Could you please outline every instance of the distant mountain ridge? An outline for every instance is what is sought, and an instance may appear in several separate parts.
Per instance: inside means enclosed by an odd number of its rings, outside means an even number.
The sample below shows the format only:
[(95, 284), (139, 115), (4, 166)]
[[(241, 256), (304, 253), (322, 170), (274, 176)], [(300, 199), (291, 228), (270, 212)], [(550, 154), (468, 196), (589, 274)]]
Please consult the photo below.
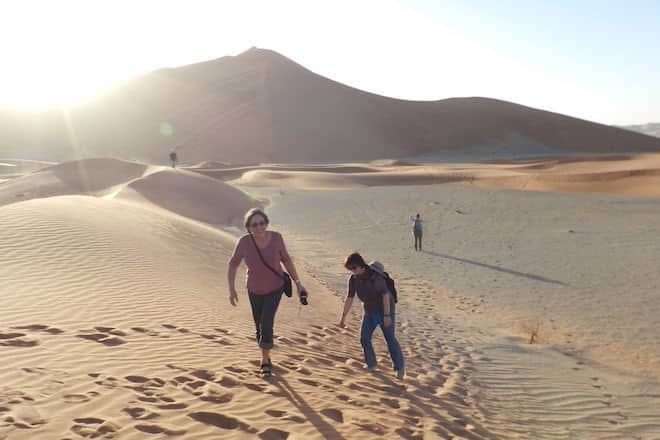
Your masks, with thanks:
[(647, 123), (645, 124), (632, 125), (622, 126), (619, 127), (622, 128), (652, 136), (656, 137), (660, 137), (660, 123)]
[(32, 114), (0, 110), (0, 157), (28, 157), (33, 159), (54, 160), (101, 156), (165, 164), (169, 150), (176, 147), (182, 162), (193, 163), (204, 161), (241, 162), (317, 162), (358, 161), (453, 153), (476, 150), (486, 157), (493, 153), (522, 154), (606, 153), (641, 151), (660, 151), (660, 139), (613, 127), (489, 98), (454, 98), (435, 101), (409, 101), (390, 98), (358, 90), (318, 75), (273, 51), (253, 48), (241, 54), (176, 68), (163, 69), (131, 79), (66, 114), (55, 110)]

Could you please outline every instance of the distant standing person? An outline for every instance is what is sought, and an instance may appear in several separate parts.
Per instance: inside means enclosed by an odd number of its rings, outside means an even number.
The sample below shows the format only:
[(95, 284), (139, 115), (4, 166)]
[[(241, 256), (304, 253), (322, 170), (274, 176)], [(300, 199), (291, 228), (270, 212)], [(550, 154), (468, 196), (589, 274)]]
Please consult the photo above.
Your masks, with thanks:
[(169, 155), (170, 160), (172, 163), (172, 168), (175, 168), (176, 163), (178, 159), (176, 151), (172, 151)]
[(232, 306), (236, 306), (238, 302), (238, 297), (235, 287), (235, 278), (238, 267), (243, 259), (248, 269), (246, 284), (256, 330), (256, 339), (262, 352), (261, 365), (261, 374), (266, 377), (272, 374), (272, 365), (269, 353), (273, 347), (273, 329), (275, 316), (284, 288), (283, 272), (280, 263), (283, 263), (296, 285), (299, 296), (307, 298), (307, 293), (300, 281), (295, 267), (292, 260), (287, 251), (282, 235), (277, 232), (268, 230), (269, 218), (262, 210), (255, 208), (250, 210), (245, 214), (244, 223), (248, 233), (239, 238), (228, 264), (229, 299)]
[(422, 251), (422, 239), (423, 231), (422, 220), (418, 212), (415, 217), (410, 217), (412, 223), (412, 227), (414, 239), (414, 247), (416, 251)]
[(392, 363), (397, 378), (403, 379), (405, 375), (404, 362), (404, 357), (395, 334), (395, 305), (386, 283), (384, 275), (384, 266), (378, 262), (373, 262), (368, 266), (361, 255), (357, 252), (349, 254), (345, 259), (344, 266), (352, 273), (348, 282), (348, 292), (343, 308), (339, 326), (345, 327), (345, 319), (352, 305), (355, 295), (363, 302), (364, 312), (361, 329), (360, 341), (362, 346), (367, 369), (372, 372), (377, 366), (377, 361), (372, 342), (373, 332), (379, 325), (386, 340)]

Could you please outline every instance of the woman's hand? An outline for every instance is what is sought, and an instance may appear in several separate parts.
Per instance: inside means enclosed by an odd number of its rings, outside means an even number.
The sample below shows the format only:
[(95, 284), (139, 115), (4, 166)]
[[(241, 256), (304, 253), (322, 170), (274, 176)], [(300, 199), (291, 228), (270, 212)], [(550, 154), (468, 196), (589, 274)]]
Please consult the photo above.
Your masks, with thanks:
[(344, 328), (346, 327), (345, 320), (345, 319), (343, 316), (340, 320), (339, 324), (338, 322), (339, 327)]
[(391, 317), (389, 316), (384, 316), (383, 319), (383, 324), (385, 328), (389, 328), (392, 323)]
[(238, 297), (237, 293), (235, 289), (230, 289), (229, 295), (229, 299), (232, 306), (236, 306), (238, 303)]

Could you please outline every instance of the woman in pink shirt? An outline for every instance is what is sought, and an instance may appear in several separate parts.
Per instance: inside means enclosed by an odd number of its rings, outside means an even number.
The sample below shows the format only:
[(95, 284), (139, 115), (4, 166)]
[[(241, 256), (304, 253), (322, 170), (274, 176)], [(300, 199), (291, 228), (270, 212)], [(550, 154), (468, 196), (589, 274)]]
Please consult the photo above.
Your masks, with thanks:
[(229, 299), (232, 306), (236, 306), (238, 302), (238, 296), (235, 287), (236, 271), (242, 260), (246, 260), (247, 272), (246, 285), (256, 329), (256, 339), (262, 351), (261, 371), (264, 376), (271, 376), (272, 364), (270, 358), (270, 351), (273, 347), (273, 329), (274, 319), (283, 291), (283, 271), (280, 263), (283, 263), (296, 285), (299, 296), (307, 294), (299, 279), (296, 269), (287, 251), (281, 233), (267, 230), (269, 222), (268, 216), (261, 209), (253, 208), (245, 214), (245, 226), (248, 233), (239, 238), (228, 264)]

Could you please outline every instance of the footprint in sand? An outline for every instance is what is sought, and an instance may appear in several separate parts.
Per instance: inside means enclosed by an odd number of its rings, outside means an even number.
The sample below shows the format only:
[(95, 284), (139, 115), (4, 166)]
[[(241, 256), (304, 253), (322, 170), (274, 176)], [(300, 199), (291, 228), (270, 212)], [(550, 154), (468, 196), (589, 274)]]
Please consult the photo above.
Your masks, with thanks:
[(303, 423), (307, 420), (304, 417), (290, 414), (286, 411), (271, 409), (265, 411), (266, 414), (272, 416), (270, 417), (278, 418), (296, 423)]
[(398, 409), (400, 408), (400, 404), (398, 400), (396, 399), (384, 398), (384, 397), (379, 400), (382, 402), (382, 403), (394, 409)]
[(158, 331), (144, 328), (142, 327), (131, 327), (131, 330), (135, 332), (155, 337), (170, 337), (168, 336), (162, 336)]
[(31, 325), (19, 326), (12, 327), (13, 329), (24, 330), (34, 332), (44, 332), (49, 334), (54, 335), (60, 334), (64, 332), (63, 330), (45, 325), (39, 324), (35, 324)]
[(82, 403), (90, 401), (91, 399), (99, 396), (100, 394), (94, 391), (91, 391), (84, 394), (68, 394), (63, 396), (64, 403)]
[(114, 377), (105, 375), (98, 373), (88, 373), (88, 376), (94, 379), (98, 379), (94, 383), (98, 385), (102, 386), (106, 388), (113, 389), (119, 386), (118, 380)]
[(264, 431), (258, 434), (258, 438), (265, 440), (287, 440), (290, 434), (289, 432), (273, 428), (269, 428)]
[(123, 331), (110, 327), (104, 327), (98, 326), (93, 329), (83, 330), (76, 336), (80, 338), (97, 342), (106, 346), (117, 346), (127, 343), (122, 337), (127, 335)]
[(344, 423), (343, 414), (341, 410), (330, 408), (328, 408), (326, 409), (321, 410), (321, 414), (322, 414), (332, 420), (339, 423)]
[(189, 417), (198, 422), (208, 425), (215, 426), (222, 429), (229, 430), (240, 430), (252, 434), (256, 434), (258, 430), (244, 422), (236, 418), (230, 416), (226, 416), (223, 414), (211, 412), (194, 412), (187, 415)]
[(127, 407), (121, 410), (126, 413), (136, 420), (148, 420), (160, 417), (159, 413), (152, 412), (146, 408), (140, 407)]
[(113, 438), (119, 427), (113, 423), (100, 418), (92, 417), (86, 417), (82, 418), (78, 418), (74, 419), (75, 424), (71, 427), (71, 431), (84, 438), (102, 438), (106, 439)]
[(136, 430), (149, 434), (164, 434), (167, 436), (177, 436), (185, 434), (187, 430), (172, 428), (168, 428), (164, 426), (159, 425), (147, 424), (138, 424), (134, 426)]
[(39, 344), (38, 340), (27, 338), (25, 338), (26, 334), (23, 333), (9, 332), (8, 333), (0, 332), (0, 346), (26, 347), (33, 347)]
[(19, 405), (13, 408), (4, 406), (0, 407), (0, 414), (5, 414), (0, 425), (0, 426), (18, 428), (16, 429), (24, 430), (36, 428), (48, 422), (42, 417), (38, 410), (31, 406), (23, 405)]

